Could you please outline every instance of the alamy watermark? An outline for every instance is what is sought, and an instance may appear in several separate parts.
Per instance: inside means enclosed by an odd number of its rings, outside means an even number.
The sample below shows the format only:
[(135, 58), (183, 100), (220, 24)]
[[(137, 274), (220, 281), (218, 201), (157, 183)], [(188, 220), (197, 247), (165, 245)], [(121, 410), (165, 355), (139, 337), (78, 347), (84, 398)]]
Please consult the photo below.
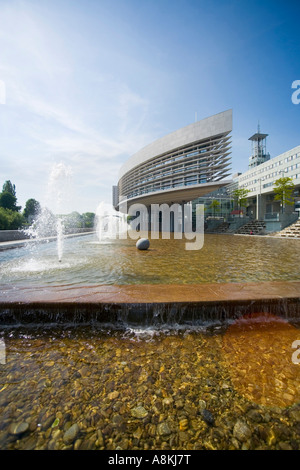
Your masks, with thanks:
[(295, 364), (300, 364), (300, 340), (295, 340), (292, 344), (292, 349), (296, 349), (296, 350), (292, 355), (292, 362)]
[[(127, 200), (121, 201), (119, 207), (120, 211), (113, 218), (114, 229), (110, 230), (108, 222), (109, 214), (98, 214), (98, 226), (99, 224), (99, 218), (103, 220), (104, 234), (105, 236), (105, 229), (111, 238), (126, 239), (128, 236), (134, 240), (151, 237), (151, 239), (171, 239), (171, 233), (174, 239), (181, 239), (184, 237), (187, 241), (185, 244), (185, 250), (199, 250), (203, 247), (204, 241), (204, 204), (196, 204), (194, 212), (191, 203), (183, 204), (179, 204), (175, 203), (170, 206), (167, 204), (152, 204), (149, 207), (139, 203), (133, 204), (128, 207)], [(125, 224), (124, 217), (126, 218)]]
[(292, 103), (296, 105), (300, 103), (300, 80), (294, 80), (292, 84), (292, 89), (296, 89), (295, 90), (292, 94), (291, 101), (292, 99)]
[(6, 104), (6, 91), (5, 82), (2, 80), (0, 80), (0, 104)]

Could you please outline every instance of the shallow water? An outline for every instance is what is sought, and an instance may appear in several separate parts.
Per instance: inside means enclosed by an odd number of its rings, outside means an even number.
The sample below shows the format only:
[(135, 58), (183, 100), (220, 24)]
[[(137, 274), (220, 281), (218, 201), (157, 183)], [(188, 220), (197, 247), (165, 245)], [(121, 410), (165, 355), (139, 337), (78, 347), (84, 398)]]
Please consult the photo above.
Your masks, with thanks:
[[(300, 355), (295, 342), (300, 341), (300, 322), (282, 320), (266, 314), (224, 322), (200, 323), (193, 325), (160, 325), (156, 327), (138, 327), (124, 323), (118, 328), (114, 325), (33, 325), (26, 327), (0, 327), (0, 449), (59, 449), (158, 450), (177, 449), (191, 450), (214, 449), (300, 449)], [(62, 261), (58, 261), (56, 243), (30, 244), (24, 247), (0, 252), (0, 284), (14, 286), (124, 284), (182, 284), (287, 280), (299, 280), (299, 241), (268, 238), (206, 235), (203, 249), (198, 251), (184, 251), (185, 240), (152, 240), (149, 251), (143, 252), (136, 250), (134, 239), (100, 243), (94, 235), (65, 240)]]
[(202, 250), (189, 251), (185, 250), (186, 240), (152, 240), (149, 251), (138, 251), (133, 239), (98, 242), (96, 235), (65, 239), (62, 261), (58, 260), (56, 241), (40, 244), (27, 243), (28, 245), (17, 249), (0, 252), (0, 284), (29, 285), (56, 285), (67, 284), (82, 285), (105, 284), (189, 284), (198, 283), (268, 281), (281, 280), (300, 280), (299, 262), (300, 246), (299, 240), (288, 240), (263, 237), (247, 237), (206, 234)]
[(181, 449), (190, 450), (215, 449), (300, 449), (299, 364), (293, 364), (292, 342), (299, 337), (299, 324), (292, 324), (271, 317), (262, 319), (244, 320), (239, 322), (190, 328), (164, 327), (157, 329), (129, 327), (117, 330), (109, 326), (89, 325), (76, 328), (71, 326), (57, 327), (5, 328), (0, 331), (2, 350), (0, 365), (0, 449), (47, 449), (152, 450)]

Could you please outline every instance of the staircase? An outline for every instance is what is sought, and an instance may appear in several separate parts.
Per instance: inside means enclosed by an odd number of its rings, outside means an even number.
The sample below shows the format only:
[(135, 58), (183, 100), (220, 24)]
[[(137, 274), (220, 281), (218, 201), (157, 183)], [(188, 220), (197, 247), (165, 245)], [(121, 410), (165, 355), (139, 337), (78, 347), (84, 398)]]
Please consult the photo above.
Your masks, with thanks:
[(227, 222), (223, 222), (218, 228), (217, 232), (220, 233), (224, 233), (228, 232), (229, 228), (230, 228), (230, 224)]
[(210, 230), (209, 233), (223, 233), (227, 231), (229, 227), (229, 223), (227, 222), (222, 222), (222, 223), (213, 229)]
[(285, 228), (279, 232), (278, 232), (276, 236), (280, 237), (291, 238), (300, 238), (300, 220), (297, 220), (295, 223)]
[(266, 226), (264, 222), (259, 220), (255, 220), (247, 223), (234, 232), (237, 234), (257, 235), (261, 235), (266, 233), (265, 232)]

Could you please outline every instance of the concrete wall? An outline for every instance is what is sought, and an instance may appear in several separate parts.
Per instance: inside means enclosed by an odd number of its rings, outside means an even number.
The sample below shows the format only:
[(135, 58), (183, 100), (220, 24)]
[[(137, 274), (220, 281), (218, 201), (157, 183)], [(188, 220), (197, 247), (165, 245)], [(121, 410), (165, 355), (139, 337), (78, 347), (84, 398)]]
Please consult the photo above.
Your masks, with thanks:
[[(20, 230), (0, 230), (0, 242), (13, 241), (29, 239), (30, 237)], [(92, 228), (79, 228), (71, 230), (72, 229), (70, 229), (65, 232), (66, 236), (68, 234), (76, 234), (90, 232), (92, 232), (96, 229)]]
[(0, 230), (0, 242), (11, 241), (28, 239), (29, 237), (23, 232), (19, 230)]

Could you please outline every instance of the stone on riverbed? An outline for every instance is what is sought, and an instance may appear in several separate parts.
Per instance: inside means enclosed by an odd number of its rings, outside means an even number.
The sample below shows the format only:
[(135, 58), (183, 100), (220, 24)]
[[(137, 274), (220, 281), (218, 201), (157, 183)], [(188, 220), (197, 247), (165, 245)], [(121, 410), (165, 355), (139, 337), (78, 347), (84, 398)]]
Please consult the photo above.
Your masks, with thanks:
[(70, 443), (74, 442), (78, 435), (80, 430), (78, 425), (79, 424), (75, 423), (66, 431), (63, 437), (63, 441), (67, 444), (72, 444)]
[(148, 411), (142, 406), (137, 406), (131, 410), (131, 415), (136, 418), (140, 418), (138, 419), (144, 418), (148, 415)]
[(15, 422), (17, 423), (12, 423), (9, 430), (10, 434), (17, 435), (23, 434), (24, 433), (28, 430), (29, 426), (30, 425), (26, 422)]

